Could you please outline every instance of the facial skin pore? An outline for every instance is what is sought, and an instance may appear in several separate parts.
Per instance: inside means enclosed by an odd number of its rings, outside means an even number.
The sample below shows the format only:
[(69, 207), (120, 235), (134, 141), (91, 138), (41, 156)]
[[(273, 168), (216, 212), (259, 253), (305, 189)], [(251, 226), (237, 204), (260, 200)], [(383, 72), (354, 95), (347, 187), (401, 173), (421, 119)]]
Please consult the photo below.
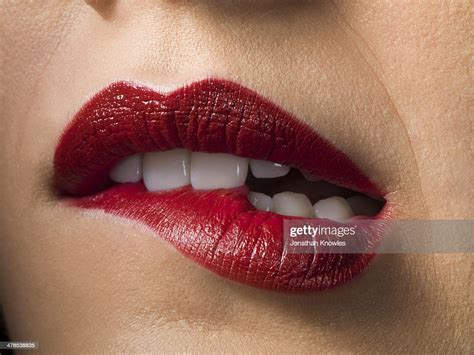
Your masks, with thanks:
[(368, 271), (347, 285), (328, 291), (304, 295), (288, 295), (259, 290), (227, 281), (195, 265), (158, 238), (129, 224), (65, 207), (51, 188), (52, 159), (61, 131), (86, 99), (111, 82), (127, 78), (154, 86), (174, 87), (207, 77), (222, 77), (250, 87), (301, 118), (351, 158), (376, 183), (385, 187), (395, 217), (403, 219), (472, 219), (472, 127), (469, 110), (472, 45), (469, 1), (384, 2), (380, 1), (98, 1), (90, 5), (82, 1), (38, 1), (34, 2), (0, 1), (0, 121), (0, 199), (0, 300), (12, 339), (37, 341), (46, 353), (68, 352), (167, 351), (220, 352), (234, 350), (249, 352), (469, 352), (472, 311), (472, 257), (468, 255), (380, 255)]

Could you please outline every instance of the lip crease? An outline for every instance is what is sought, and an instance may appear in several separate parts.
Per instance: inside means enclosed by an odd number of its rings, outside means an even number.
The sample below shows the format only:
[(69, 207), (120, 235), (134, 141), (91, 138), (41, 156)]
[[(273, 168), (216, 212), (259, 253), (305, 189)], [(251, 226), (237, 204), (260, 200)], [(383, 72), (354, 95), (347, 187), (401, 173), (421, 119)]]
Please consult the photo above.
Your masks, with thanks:
[[(183, 148), (195, 151), (227, 153), (250, 158), (276, 162), (304, 170), (329, 182), (372, 196), (383, 196), (382, 191), (342, 152), (337, 149), (308, 126), (257, 93), (238, 84), (218, 79), (199, 81), (166, 94), (129, 82), (116, 82), (101, 90), (82, 107), (68, 126), (61, 137), (54, 156), (54, 184), (70, 205), (84, 209), (94, 209), (143, 223), (154, 231), (157, 236), (169, 242), (181, 253), (221, 276), (252, 286), (286, 292), (301, 292), (327, 289), (347, 282), (366, 269), (375, 254), (284, 254), (283, 220), (302, 219), (256, 210), (248, 200), (246, 187), (205, 191), (196, 191), (189, 187), (157, 193), (148, 192), (142, 183), (111, 185), (107, 172), (121, 159), (132, 154)], [(384, 209), (373, 220), (386, 219)], [(375, 232), (370, 235), (375, 242), (381, 236)], [(338, 222), (324, 221), (328, 226), (338, 226)]]

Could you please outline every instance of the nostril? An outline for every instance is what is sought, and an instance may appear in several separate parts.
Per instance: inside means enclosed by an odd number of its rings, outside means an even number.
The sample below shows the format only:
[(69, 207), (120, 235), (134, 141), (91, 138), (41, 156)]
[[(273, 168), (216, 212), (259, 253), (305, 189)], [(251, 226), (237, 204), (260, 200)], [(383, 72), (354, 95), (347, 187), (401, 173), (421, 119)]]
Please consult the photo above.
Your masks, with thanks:
[(98, 13), (102, 18), (106, 20), (110, 19), (114, 12), (115, 7), (117, 2), (116, 0), (84, 0), (84, 2)]

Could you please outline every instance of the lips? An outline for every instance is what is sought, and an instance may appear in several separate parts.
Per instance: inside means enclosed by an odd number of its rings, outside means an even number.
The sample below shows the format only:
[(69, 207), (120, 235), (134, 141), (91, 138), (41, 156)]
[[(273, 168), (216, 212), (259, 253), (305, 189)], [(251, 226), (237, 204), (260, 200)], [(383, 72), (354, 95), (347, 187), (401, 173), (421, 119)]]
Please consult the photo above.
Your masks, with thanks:
[[(182, 147), (194, 152), (225, 153), (292, 166), (336, 184), (372, 196), (382, 196), (381, 189), (371, 182), (349, 158), (302, 122), (253, 91), (231, 82), (220, 80), (206, 80), (197, 82), (167, 94), (158, 93), (149, 88), (126, 82), (115, 83), (102, 90), (83, 106), (63, 133), (55, 153), (54, 162), (54, 184), (70, 205), (84, 209), (96, 209), (145, 224), (155, 232), (156, 236), (169, 242), (179, 251), (203, 266), (226, 278), (253, 286), (287, 292), (296, 292), (320, 290), (336, 286), (348, 281), (367, 268), (374, 254), (284, 254), (283, 220), (299, 219), (270, 212), (256, 210), (248, 200), (246, 187), (200, 191), (189, 186), (158, 193), (148, 192), (142, 182), (113, 185), (109, 178), (109, 172), (122, 158), (139, 153), (166, 151)], [(381, 237), (375, 233), (370, 237), (375, 240)], [(325, 221), (331, 226), (337, 222)], [(384, 218), (380, 213), (376, 218)]]

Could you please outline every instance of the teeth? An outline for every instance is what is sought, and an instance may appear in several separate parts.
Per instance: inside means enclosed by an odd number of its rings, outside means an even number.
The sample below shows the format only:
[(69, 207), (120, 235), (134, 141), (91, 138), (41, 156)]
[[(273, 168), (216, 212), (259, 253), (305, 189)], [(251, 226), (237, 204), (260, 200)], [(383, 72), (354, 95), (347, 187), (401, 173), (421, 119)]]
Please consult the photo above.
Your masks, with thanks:
[(273, 207), (273, 201), (272, 197), (269, 196), (262, 193), (261, 193), (250, 191), (248, 195), (249, 200), (256, 209), (264, 211), (272, 211)]
[(314, 204), (314, 213), (317, 218), (324, 218), (332, 220), (339, 222), (342, 222), (348, 219), (354, 215), (352, 210), (349, 204), (344, 198), (340, 197), (331, 197), (326, 199), (321, 200)]
[(257, 178), (274, 178), (284, 176), (290, 171), (290, 167), (288, 166), (268, 161), (258, 160), (250, 160), (250, 167), (253, 175)]
[(142, 157), (139, 153), (134, 155), (130, 156), (123, 159), (112, 169), (109, 175), (112, 180), (119, 183), (136, 182), (140, 181), (142, 178)]
[[(133, 155), (119, 161), (109, 174), (112, 180), (119, 183), (138, 182), (143, 178), (144, 183), (148, 191), (157, 191), (173, 189), (189, 185), (198, 190), (206, 190), (224, 188), (234, 188), (244, 185), (247, 176), (249, 164), (253, 174), (257, 178), (273, 178), (286, 175), (290, 170), (289, 166), (261, 160), (250, 160), (228, 154), (192, 152), (184, 149), (175, 149), (168, 151)], [(339, 222), (343, 222), (355, 215), (366, 216), (375, 216), (380, 208), (380, 203), (368, 197), (357, 195), (346, 199), (336, 196), (321, 200), (311, 206), (311, 202), (306, 195), (287, 191), (276, 194), (272, 197), (262, 193), (252, 191), (248, 192), (248, 199), (256, 209), (264, 211), (273, 211), (282, 215), (291, 216), (324, 218)], [(310, 181), (318, 181), (318, 178), (302, 171), (306, 179)]]
[(313, 175), (308, 172), (304, 171), (301, 171), (302, 175), (304, 176), (307, 181), (312, 182), (316, 182), (322, 180), (318, 177)]
[(161, 152), (145, 153), (143, 161), (143, 178), (146, 188), (150, 191), (158, 191), (172, 189), (182, 187), (190, 184), (190, 151), (183, 149), (177, 149), (173, 150)]
[(363, 196), (355, 196), (347, 198), (347, 201), (349, 204), (355, 215), (368, 216), (375, 216), (380, 209), (379, 203), (373, 199)]
[(310, 218), (313, 217), (313, 209), (310, 201), (304, 194), (300, 194), (291, 192), (284, 192), (273, 195), (274, 212), (288, 216), (295, 216), (306, 217)]
[(242, 186), (245, 182), (248, 170), (248, 159), (227, 154), (217, 153), (207, 153), (193, 152), (191, 156), (191, 183), (194, 189), (201, 189), (205, 190), (209, 189), (228, 188), (232, 188)]

